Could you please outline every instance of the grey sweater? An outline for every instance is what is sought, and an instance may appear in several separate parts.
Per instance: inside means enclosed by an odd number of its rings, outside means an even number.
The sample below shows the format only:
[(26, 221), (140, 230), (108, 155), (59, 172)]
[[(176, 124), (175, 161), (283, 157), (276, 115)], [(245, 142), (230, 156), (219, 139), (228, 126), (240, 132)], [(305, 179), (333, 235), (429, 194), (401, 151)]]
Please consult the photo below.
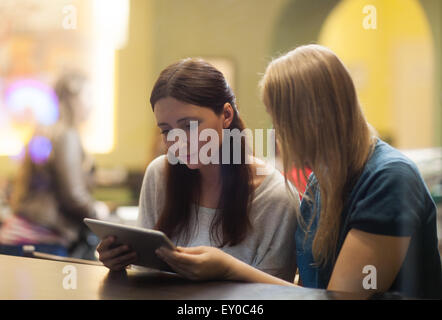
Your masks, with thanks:
[[(244, 240), (237, 245), (219, 248), (223, 251), (256, 268), (285, 280), (293, 282), (296, 269), (295, 233), (296, 225), (296, 215), (299, 209), (299, 202), (296, 190), (292, 189), (296, 196), (295, 200), (290, 197), (286, 189), (283, 176), (276, 169), (271, 168), (269, 173), (255, 191), (249, 216), (251, 221), (252, 229)], [(140, 211), (138, 217), (138, 226), (153, 229), (163, 209), (165, 198), (165, 172), (167, 161), (166, 156), (162, 155), (151, 162), (146, 170), (140, 196)], [(210, 233), (210, 228), (216, 209), (201, 207), (194, 206), (190, 224), (193, 230), (189, 242), (185, 243), (175, 238), (170, 239), (177, 245), (182, 246), (215, 246)]]

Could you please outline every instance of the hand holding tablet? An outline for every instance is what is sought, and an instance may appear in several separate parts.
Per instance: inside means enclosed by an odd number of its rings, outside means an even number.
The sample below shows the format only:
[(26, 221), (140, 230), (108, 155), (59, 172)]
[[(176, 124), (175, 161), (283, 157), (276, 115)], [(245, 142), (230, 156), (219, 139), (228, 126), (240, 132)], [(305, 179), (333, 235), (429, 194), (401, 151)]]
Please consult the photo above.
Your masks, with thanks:
[(102, 240), (97, 248), (100, 255), (100, 260), (111, 270), (123, 270), (127, 265), (132, 264), (157, 269), (164, 271), (173, 272), (173, 270), (163, 261), (157, 257), (155, 250), (161, 247), (165, 247), (172, 250), (176, 250), (175, 246), (165, 234), (156, 230), (146, 229), (86, 218), (84, 221), (87, 226)]

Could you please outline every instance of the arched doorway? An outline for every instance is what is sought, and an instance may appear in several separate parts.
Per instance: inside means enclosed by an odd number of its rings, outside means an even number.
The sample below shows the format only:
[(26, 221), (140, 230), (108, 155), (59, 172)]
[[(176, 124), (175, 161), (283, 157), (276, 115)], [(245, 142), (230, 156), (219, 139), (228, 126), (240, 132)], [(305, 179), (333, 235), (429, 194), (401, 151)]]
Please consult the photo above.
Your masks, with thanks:
[[(325, 0), (321, 1), (295, 0), (286, 3), (281, 10), (280, 18), (276, 22), (270, 49), (272, 57), (302, 44), (317, 42), (333, 49), (349, 68), (355, 81), (362, 106), (369, 121), (378, 131), (381, 137), (399, 148), (422, 148), (434, 146), (435, 115), (434, 104), (434, 71), (435, 67), (433, 39), (427, 18), (418, 0)], [(372, 12), (363, 10), (368, 4), (376, 9), (376, 29), (364, 29), (363, 21)]]
[(363, 108), (368, 119), (385, 139), (390, 140), (397, 148), (421, 148), (433, 146), (434, 123), (433, 119), (434, 109), (434, 54), (433, 41), (429, 24), (422, 8), (418, 0), (392, 0), (388, 1), (376, 0), (343, 0), (333, 10), (324, 23), (317, 42), (333, 49), (349, 68), (354, 79)]

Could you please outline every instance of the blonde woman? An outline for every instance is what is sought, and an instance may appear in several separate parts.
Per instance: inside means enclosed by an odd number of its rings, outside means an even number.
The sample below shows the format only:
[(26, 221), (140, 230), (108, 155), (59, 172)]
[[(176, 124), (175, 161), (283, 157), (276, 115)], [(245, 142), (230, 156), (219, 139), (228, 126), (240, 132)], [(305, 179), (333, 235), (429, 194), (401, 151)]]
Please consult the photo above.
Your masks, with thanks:
[[(270, 63), (262, 80), (262, 95), (264, 103), (273, 120), (281, 144), (285, 173), (293, 165), (298, 168), (310, 167), (313, 171), (301, 207), (300, 227), (296, 230), (297, 262), (302, 286), (349, 292), (397, 292), (408, 297), (436, 298), (442, 296), (441, 265), (437, 244), (435, 205), (415, 165), (398, 151), (375, 136), (365, 118), (357, 98), (353, 82), (346, 68), (337, 56), (327, 48), (317, 45), (300, 46)], [(164, 249), (158, 250), (158, 255), (178, 272), (192, 279), (222, 278), (236, 280), (287, 285), (293, 285), (250, 267), (214, 248), (199, 247), (195, 248), (180, 248), (175, 253)]]

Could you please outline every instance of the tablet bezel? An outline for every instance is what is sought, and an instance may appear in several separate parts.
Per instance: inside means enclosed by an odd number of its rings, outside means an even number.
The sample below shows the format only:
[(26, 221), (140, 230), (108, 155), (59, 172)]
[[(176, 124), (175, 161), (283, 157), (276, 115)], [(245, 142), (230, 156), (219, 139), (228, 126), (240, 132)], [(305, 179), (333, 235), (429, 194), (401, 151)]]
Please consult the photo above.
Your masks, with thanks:
[(176, 250), (175, 246), (169, 238), (161, 231), (131, 226), (100, 220), (85, 218), (83, 221), (89, 228), (93, 232), (102, 240), (109, 236), (116, 236), (116, 241), (114, 246), (123, 245), (127, 245), (137, 253), (137, 261), (133, 265), (141, 266), (169, 272), (173, 272), (169, 265), (168, 265), (155, 254), (156, 249), (164, 246), (172, 250)]

